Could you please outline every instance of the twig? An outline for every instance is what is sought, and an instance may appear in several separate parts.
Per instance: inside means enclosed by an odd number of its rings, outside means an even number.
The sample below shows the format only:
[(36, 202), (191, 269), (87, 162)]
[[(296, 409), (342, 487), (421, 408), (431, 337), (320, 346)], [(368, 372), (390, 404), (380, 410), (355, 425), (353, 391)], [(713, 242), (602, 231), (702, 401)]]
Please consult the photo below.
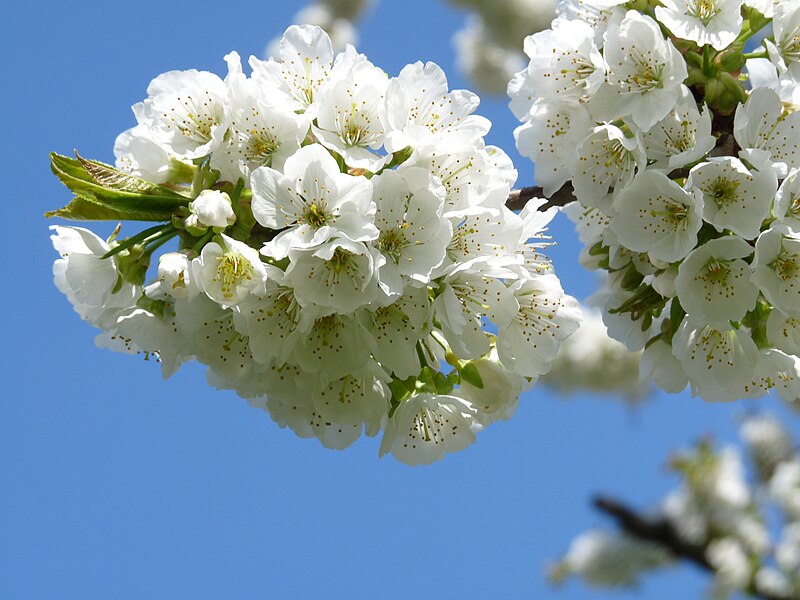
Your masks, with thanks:
[[(621, 502), (604, 496), (598, 496), (593, 499), (593, 504), (597, 510), (613, 518), (621, 529), (626, 533), (634, 537), (657, 545), (667, 550), (677, 559), (686, 560), (710, 573), (715, 573), (715, 569), (709, 562), (706, 557), (707, 544), (692, 544), (684, 541), (670, 522), (663, 518), (650, 518), (642, 516)], [(755, 585), (751, 584), (749, 588), (745, 591), (753, 597), (765, 600), (798, 600), (789, 596), (776, 595), (756, 589)]]

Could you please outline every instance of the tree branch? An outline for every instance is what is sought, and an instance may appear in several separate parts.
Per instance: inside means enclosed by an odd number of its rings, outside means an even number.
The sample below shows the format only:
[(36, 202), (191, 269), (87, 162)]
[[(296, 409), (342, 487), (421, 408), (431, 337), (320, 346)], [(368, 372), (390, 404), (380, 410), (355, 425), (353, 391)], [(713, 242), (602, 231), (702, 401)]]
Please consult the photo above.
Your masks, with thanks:
[[(714, 567), (707, 561), (706, 553), (709, 544), (692, 544), (684, 541), (670, 522), (665, 518), (655, 519), (642, 516), (624, 504), (614, 499), (602, 496), (593, 498), (593, 504), (596, 509), (614, 519), (619, 527), (626, 533), (640, 540), (655, 544), (669, 551), (676, 559), (689, 561), (709, 573), (715, 573)], [(798, 600), (788, 596), (775, 595), (758, 590), (752, 581), (750, 586), (745, 592), (752, 596), (764, 600)]]
[[(531, 186), (511, 190), (506, 205), (510, 210), (521, 210), (530, 199), (537, 197), (542, 198), (546, 198), (541, 187)], [(545, 211), (554, 206), (562, 207), (576, 199), (573, 193), (573, 188), (570, 183), (566, 183), (562, 188), (557, 191), (549, 198), (545, 204), (538, 208), (539, 211)]]

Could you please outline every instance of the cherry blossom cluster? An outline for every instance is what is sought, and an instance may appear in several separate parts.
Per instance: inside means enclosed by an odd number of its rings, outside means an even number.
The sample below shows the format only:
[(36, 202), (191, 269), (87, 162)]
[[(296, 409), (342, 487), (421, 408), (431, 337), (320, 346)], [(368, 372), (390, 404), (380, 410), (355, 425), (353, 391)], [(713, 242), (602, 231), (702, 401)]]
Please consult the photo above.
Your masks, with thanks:
[[(56, 283), (83, 318), (104, 330), (98, 344), (117, 350), (156, 354), (167, 377), (192, 358), (207, 366), (207, 382), (218, 388), (233, 390), (299, 436), (316, 438), (327, 448), (344, 449), (361, 436), (383, 434), (380, 450), (410, 464), (427, 464), (473, 443), (477, 430), (513, 414), (521, 391), (547, 371), (561, 342), (579, 326), (578, 302), (564, 293), (543, 250), (549, 243), (543, 231), (556, 210), (536, 211), (545, 200), (534, 200), (518, 215), (504, 206), (517, 174), (504, 152), (483, 142), (490, 121), (474, 114), (479, 98), (465, 90), (450, 91), (443, 71), (434, 63), (411, 63), (391, 78), (350, 46), (335, 56), (329, 37), (317, 26), (292, 26), (284, 33), (276, 58), (249, 61), (252, 73), (245, 74), (238, 54), (227, 55), (228, 76), (193, 70), (165, 72), (150, 83), (147, 99), (133, 107), (138, 124), (116, 138), (117, 169), (82, 158), (53, 157), (53, 171), (78, 195), (71, 205), (51, 214), (70, 218), (149, 220), (161, 223), (128, 238), (105, 241), (87, 229), (56, 226), (52, 240), (61, 257), (54, 265)], [(177, 237), (179, 249), (156, 256), (154, 251)]]
[(554, 16), (556, 0), (448, 0), (453, 4), (471, 11), (465, 26), (454, 35), (454, 45), (457, 52), (457, 66), (481, 91), (499, 95), (505, 94), (509, 79), (528, 62), (522, 51), (522, 42), (525, 37), (548, 27)]
[(629, 532), (613, 532), (601, 529), (587, 531), (574, 540), (567, 554), (551, 572), (557, 581), (573, 574), (592, 586), (614, 587), (635, 585), (645, 572), (669, 566), (681, 557), (681, 546), (699, 554), (691, 557), (704, 559), (714, 576), (710, 597), (726, 598), (737, 591), (763, 598), (797, 598), (800, 594), (800, 455), (790, 434), (774, 416), (754, 415), (742, 422), (741, 436), (745, 443), (745, 460), (739, 448), (731, 445), (717, 450), (709, 441), (700, 442), (692, 451), (683, 453), (671, 460), (671, 467), (680, 477), (680, 485), (666, 496), (646, 518), (653, 536), (648, 540)]
[[(515, 132), (519, 151), (534, 160), (537, 178), (546, 195), (570, 193), (577, 199), (564, 210), (576, 223), (583, 245), (582, 264), (607, 272), (601, 291), (592, 300), (602, 308), (610, 334), (634, 351), (643, 350), (642, 369), (664, 389), (676, 393), (690, 383), (692, 391), (710, 402), (759, 397), (774, 389), (789, 401), (800, 397), (800, 111), (800, 0), (676, 0), (624, 2), (617, 0), (561, 0), (551, 29), (527, 37), (524, 47), (531, 63), (508, 84), (512, 110), (523, 123)], [(746, 53), (746, 41), (771, 30), (762, 45)]]

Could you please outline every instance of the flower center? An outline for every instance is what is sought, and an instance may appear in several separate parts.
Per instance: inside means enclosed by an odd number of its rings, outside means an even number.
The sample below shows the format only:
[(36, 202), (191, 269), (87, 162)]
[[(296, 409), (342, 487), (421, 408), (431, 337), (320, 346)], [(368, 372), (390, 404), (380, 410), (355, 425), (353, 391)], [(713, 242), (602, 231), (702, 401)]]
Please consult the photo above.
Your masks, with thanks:
[(696, 0), (687, 4), (687, 13), (700, 20), (705, 26), (721, 11), (716, 0)]
[(408, 223), (403, 223), (400, 227), (387, 231), (382, 232), (378, 240), (378, 248), (388, 254), (397, 262), (403, 249), (409, 244), (405, 236), (405, 230), (409, 227)]
[(769, 266), (776, 274), (783, 281), (794, 279), (800, 275), (800, 264), (798, 264), (798, 255), (787, 251), (783, 250), (774, 261), (769, 264)]
[(706, 264), (702, 278), (708, 282), (719, 286), (727, 287), (731, 271), (730, 267), (727, 262), (712, 257)]
[(316, 229), (318, 229), (333, 221), (333, 215), (325, 210), (325, 206), (323, 204), (311, 203), (299, 222), (305, 223)]
[(233, 252), (228, 252), (217, 258), (217, 272), (214, 279), (221, 283), (222, 293), (225, 298), (233, 298), (235, 287), (247, 280), (252, 280), (253, 268), (249, 261), (240, 254)]
[(714, 181), (704, 190), (718, 206), (723, 207), (735, 203), (738, 199), (737, 190), (739, 186), (739, 182), (720, 177)]
[(349, 270), (352, 266), (352, 261), (353, 253), (342, 248), (336, 248), (330, 260), (326, 264), (327, 268), (335, 274), (338, 275), (345, 271)]

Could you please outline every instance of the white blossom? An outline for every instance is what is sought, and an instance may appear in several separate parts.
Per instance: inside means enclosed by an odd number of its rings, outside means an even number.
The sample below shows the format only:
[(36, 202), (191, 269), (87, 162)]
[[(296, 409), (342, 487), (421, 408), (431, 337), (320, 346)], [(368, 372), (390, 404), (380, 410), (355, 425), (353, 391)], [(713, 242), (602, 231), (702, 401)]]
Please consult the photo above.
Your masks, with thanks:
[(702, 216), (718, 230), (729, 229), (738, 235), (750, 239), (757, 237), (763, 220), (768, 216), (771, 204), (777, 189), (777, 178), (772, 169), (751, 170), (738, 159), (731, 157), (711, 158), (691, 169), (685, 188), (699, 190), (703, 197)]
[(219, 241), (205, 245), (200, 255), (192, 261), (192, 276), (209, 298), (221, 305), (234, 306), (252, 293), (257, 293), (265, 286), (267, 271), (256, 250), (247, 245), (220, 233)]
[(752, 280), (758, 287), (772, 305), (784, 312), (800, 316), (800, 234), (782, 226), (777, 225), (762, 233), (758, 238), (755, 249), (755, 257), (752, 264)]
[(385, 429), (380, 449), (380, 457), (390, 452), (397, 460), (413, 466), (432, 463), (443, 458), (444, 454), (462, 450), (475, 441), (475, 435), (471, 429), (474, 422), (474, 410), (461, 398), (450, 395), (438, 395), (427, 393), (417, 393), (404, 400), (396, 408)]
[(187, 226), (203, 228), (211, 227), (224, 229), (235, 221), (235, 217), (230, 198), (227, 193), (216, 190), (204, 190), (189, 204), (189, 208), (192, 214), (186, 221)]
[(680, 265), (675, 283), (676, 291), (682, 307), (694, 318), (712, 321), (739, 321), (755, 306), (759, 290), (750, 282), (750, 266), (743, 259), (752, 255), (753, 249), (745, 240), (734, 236), (729, 236), (712, 240), (692, 251)]
[(656, 17), (679, 38), (693, 41), (699, 46), (711, 45), (715, 50), (721, 51), (728, 47), (737, 37), (741, 29), (743, 21), (741, 14), (742, 0), (662, 0), (663, 6), (656, 6)]
[(657, 171), (647, 170), (622, 191), (614, 203), (614, 210), (610, 225), (620, 243), (637, 252), (648, 252), (653, 259), (674, 262), (683, 258), (695, 247), (702, 222), (698, 200), (665, 175)]
[(713, 402), (734, 400), (745, 396), (745, 387), (752, 379), (759, 351), (748, 332), (736, 329), (727, 323), (707, 323), (702, 320), (685, 317), (673, 339), (673, 353), (680, 362), (690, 380), (693, 392), (700, 395), (704, 400)]
[(651, 18), (636, 11), (629, 11), (619, 25), (612, 23), (605, 35), (604, 58), (608, 66), (607, 85), (600, 88), (589, 103), (592, 114), (600, 121), (628, 115), (641, 130), (646, 131), (673, 110), (679, 98), (679, 90), (687, 75), (686, 64), (678, 50), (662, 34), (657, 23)]

